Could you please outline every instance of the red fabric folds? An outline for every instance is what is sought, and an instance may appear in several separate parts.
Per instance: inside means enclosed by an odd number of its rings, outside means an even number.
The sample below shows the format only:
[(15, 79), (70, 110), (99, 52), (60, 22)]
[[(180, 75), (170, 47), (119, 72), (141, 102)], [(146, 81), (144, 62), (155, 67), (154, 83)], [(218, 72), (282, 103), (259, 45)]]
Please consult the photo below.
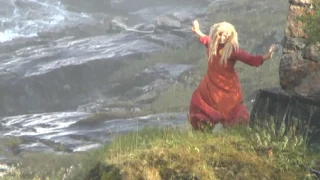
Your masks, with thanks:
[[(189, 120), (194, 129), (201, 129), (203, 125), (213, 125), (221, 122), (224, 126), (237, 124), (239, 123), (244, 124), (248, 123), (249, 115), (243, 103), (243, 98), (240, 84), (237, 73), (234, 68), (236, 62), (240, 61), (250, 66), (257, 67), (263, 64), (263, 58), (259, 55), (252, 55), (240, 49), (233, 52), (225, 65), (220, 65), (220, 55), (214, 56), (212, 58), (208, 63), (207, 71), (204, 77), (199, 84), (198, 88), (194, 92), (191, 99), (189, 113)], [(202, 44), (208, 49), (208, 45), (210, 40), (208, 36), (206, 36), (199, 39)], [(217, 51), (219, 52), (224, 49), (222, 44)]]

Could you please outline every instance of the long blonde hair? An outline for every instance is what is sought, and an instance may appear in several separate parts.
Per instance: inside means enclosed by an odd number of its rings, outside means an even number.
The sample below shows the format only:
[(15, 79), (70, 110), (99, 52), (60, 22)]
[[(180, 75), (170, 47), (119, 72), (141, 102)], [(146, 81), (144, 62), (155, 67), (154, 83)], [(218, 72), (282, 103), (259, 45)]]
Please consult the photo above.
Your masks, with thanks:
[(211, 26), (209, 35), (210, 39), (209, 50), (209, 60), (213, 59), (212, 58), (212, 56), (216, 56), (218, 52), (217, 53), (218, 45), (218, 38), (219, 33), (223, 32), (227, 32), (229, 36), (227, 39), (227, 40), (222, 51), (223, 51), (221, 56), (220, 63), (221, 65), (225, 65), (230, 57), (233, 51), (234, 50), (238, 50), (239, 46), (238, 39), (238, 35), (233, 25), (227, 22), (219, 22), (221, 23), (217, 23)]

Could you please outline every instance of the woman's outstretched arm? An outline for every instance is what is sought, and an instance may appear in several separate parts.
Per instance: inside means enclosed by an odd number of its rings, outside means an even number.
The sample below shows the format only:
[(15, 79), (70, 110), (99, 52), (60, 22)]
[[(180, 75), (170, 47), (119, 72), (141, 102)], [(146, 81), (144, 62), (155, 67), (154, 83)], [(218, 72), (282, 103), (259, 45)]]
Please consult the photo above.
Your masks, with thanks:
[(264, 61), (271, 59), (275, 49), (275, 45), (273, 45), (269, 48), (269, 52), (264, 55), (252, 55), (248, 53), (241, 49), (239, 49), (232, 54), (231, 59), (238, 60), (251, 66), (253, 66), (258, 67), (263, 64)]
[(196, 20), (194, 20), (193, 23), (192, 31), (197, 35), (201, 43), (204, 44), (207, 48), (208, 46), (209, 40), (209, 36), (208, 36), (201, 31), (200, 28), (199, 22)]
[(203, 33), (202, 32), (200, 29), (200, 26), (198, 20), (194, 20), (193, 23), (192, 31), (200, 38), (203, 37), (207, 36)]
[(248, 53), (241, 49), (239, 49), (236, 51), (231, 55), (231, 59), (233, 59), (237, 61), (240, 61), (251, 66), (259, 67), (259, 66), (263, 64), (264, 60), (263, 61), (263, 56), (261, 55), (252, 55)]

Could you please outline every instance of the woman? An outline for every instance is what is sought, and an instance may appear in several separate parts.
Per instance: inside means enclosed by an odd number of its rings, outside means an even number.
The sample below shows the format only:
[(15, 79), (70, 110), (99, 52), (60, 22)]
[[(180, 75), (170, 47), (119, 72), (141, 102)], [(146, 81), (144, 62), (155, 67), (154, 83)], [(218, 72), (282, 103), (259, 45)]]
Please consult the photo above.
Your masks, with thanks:
[(234, 68), (235, 62), (240, 61), (249, 65), (257, 67), (261, 66), (263, 62), (271, 58), (275, 49), (274, 45), (271, 46), (268, 53), (264, 55), (252, 55), (239, 48), (238, 36), (234, 26), (227, 22), (223, 22), (215, 24), (211, 27), (209, 36), (202, 33), (199, 26), (199, 23), (196, 19), (193, 23), (192, 31), (198, 36), (201, 43), (207, 47), (208, 65), (206, 74), (193, 94), (190, 105), (189, 114), (189, 120), (194, 129), (201, 130), (208, 125), (213, 126), (218, 123), (221, 122), (223, 126), (238, 124), (247, 124), (249, 120), (249, 115), (243, 103), (243, 99), (242, 92), (238, 76)]

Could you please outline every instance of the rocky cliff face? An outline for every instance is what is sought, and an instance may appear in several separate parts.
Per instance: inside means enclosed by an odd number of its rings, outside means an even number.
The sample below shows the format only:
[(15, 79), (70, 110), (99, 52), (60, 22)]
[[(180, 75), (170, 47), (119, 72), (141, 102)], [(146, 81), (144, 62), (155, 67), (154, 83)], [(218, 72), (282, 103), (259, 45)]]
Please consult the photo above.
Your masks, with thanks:
[(311, 5), (313, 0), (289, 0), (290, 4), (289, 11), (285, 33), (285, 37), (283, 51), (283, 55), (280, 63), (279, 72), (280, 82), (281, 88), (289, 94), (293, 94), (311, 97), (313, 99), (320, 100), (320, 43), (309, 44), (307, 40), (308, 35), (303, 28), (303, 23), (297, 18), (305, 12), (313, 10)]

